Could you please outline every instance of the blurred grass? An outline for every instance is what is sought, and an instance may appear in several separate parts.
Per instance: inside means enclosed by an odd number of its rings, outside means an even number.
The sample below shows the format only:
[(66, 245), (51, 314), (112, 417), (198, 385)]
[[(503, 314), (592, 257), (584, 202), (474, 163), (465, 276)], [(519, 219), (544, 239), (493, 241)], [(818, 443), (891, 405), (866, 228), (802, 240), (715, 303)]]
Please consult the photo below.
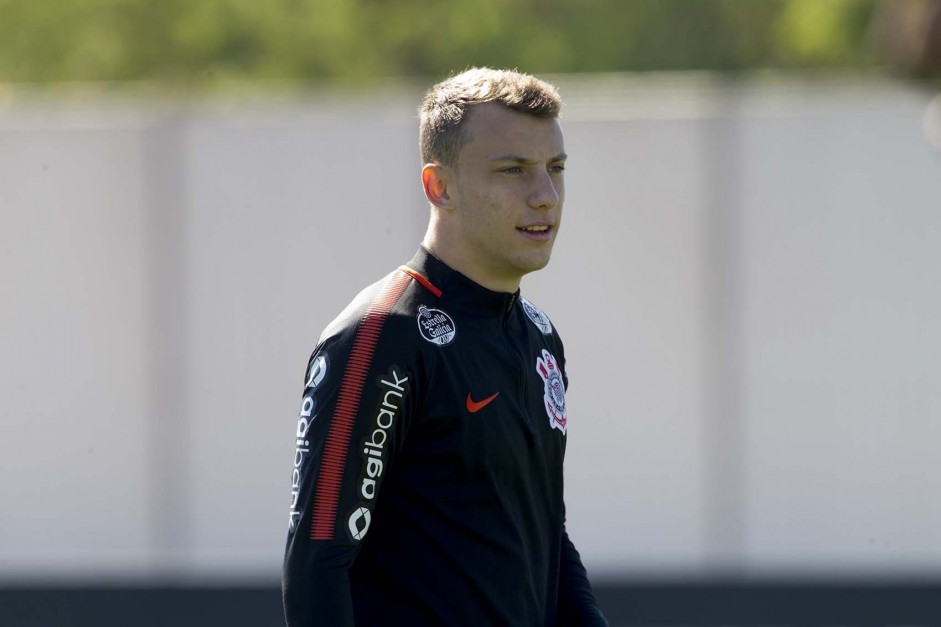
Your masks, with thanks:
[(46, 83), (80, 81), (110, 82), (149, 81), (163, 85), (212, 89), (229, 81), (279, 81), (298, 84), (315, 82), (366, 83), (390, 77), (437, 77), (477, 64), (513, 67), (534, 73), (703, 70), (732, 73), (767, 68), (838, 68), (875, 69), (885, 64), (871, 42), (870, 23), (878, 0), (449, 0), (198, 0), (0, 0), (0, 82)]

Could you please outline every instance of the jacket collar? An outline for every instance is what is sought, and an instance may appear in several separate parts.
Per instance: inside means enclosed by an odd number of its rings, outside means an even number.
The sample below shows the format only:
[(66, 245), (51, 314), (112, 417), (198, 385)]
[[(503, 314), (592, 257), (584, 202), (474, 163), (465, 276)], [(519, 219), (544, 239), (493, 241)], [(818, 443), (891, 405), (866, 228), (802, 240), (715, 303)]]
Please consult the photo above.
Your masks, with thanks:
[(519, 297), (520, 291), (512, 293), (494, 291), (484, 287), (452, 268), (436, 257), (422, 245), (407, 266), (422, 276), (434, 287), (441, 291), (440, 301), (457, 307), (464, 312), (486, 316), (504, 317), (515, 305)]

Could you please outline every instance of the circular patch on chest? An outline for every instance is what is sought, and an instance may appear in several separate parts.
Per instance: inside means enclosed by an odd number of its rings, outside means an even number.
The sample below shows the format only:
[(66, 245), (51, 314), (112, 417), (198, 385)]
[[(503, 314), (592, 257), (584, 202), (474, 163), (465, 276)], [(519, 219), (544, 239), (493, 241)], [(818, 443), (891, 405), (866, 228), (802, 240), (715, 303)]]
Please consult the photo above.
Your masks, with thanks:
[(419, 309), (417, 320), (419, 331), (423, 339), (439, 346), (443, 346), (451, 342), (454, 338), (456, 334), (456, 326), (452, 318), (445, 312), (439, 309), (429, 308), (423, 305)]

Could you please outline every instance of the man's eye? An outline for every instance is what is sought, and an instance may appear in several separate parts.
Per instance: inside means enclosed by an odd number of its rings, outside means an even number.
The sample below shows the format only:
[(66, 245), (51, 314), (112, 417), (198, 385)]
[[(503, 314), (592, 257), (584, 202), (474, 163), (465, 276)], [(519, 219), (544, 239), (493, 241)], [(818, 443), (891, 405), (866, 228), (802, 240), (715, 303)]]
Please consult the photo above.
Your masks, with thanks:
[(517, 174), (522, 172), (522, 169), (518, 166), (511, 166), (513, 167), (504, 168), (501, 170), (503, 173), (512, 174)]
[(548, 169), (550, 173), (561, 173), (565, 170), (565, 166), (560, 164), (561, 165), (557, 165), (551, 166)]

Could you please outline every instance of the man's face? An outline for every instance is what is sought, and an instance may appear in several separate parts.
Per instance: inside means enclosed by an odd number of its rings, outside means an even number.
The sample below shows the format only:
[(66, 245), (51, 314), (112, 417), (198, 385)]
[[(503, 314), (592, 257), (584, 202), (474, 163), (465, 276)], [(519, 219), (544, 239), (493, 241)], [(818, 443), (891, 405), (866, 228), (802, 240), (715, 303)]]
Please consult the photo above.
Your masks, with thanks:
[(563, 136), (557, 120), (538, 118), (510, 110), (496, 102), (470, 107), (464, 124), (465, 142), (459, 153), (448, 189), (453, 205), (465, 266), (473, 277), (493, 289), (514, 291), (523, 275), (542, 268), (548, 263), (554, 241), (560, 225), (564, 196), (563, 172), (565, 159)]

